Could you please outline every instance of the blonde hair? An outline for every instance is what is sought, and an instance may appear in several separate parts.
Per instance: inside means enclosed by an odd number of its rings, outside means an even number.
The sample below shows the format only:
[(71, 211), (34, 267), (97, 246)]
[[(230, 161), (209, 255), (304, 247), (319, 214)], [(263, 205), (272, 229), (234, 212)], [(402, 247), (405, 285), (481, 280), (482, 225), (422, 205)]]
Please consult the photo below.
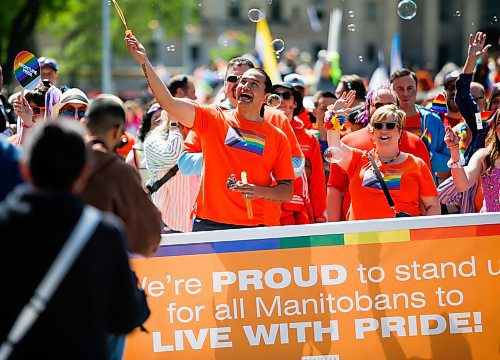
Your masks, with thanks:
[(406, 115), (404, 111), (400, 110), (396, 105), (385, 105), (377, 109), (372, 116), (370, 120), (370, 126), (373, 127), (373, 123), (377, 122), (381, 122), (385, 120), (390, 117), (397, 121), (399, 129), (404, 129), (406, 119)]

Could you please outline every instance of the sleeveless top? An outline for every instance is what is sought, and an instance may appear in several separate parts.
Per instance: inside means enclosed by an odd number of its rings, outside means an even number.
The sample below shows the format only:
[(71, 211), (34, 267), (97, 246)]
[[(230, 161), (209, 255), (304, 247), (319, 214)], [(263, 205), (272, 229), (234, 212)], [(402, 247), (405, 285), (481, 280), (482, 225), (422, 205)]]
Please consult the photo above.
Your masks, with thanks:
[(488, 172), (482, 175), (481, 174), (482, 184), (482, 188), (484, 197), (483, 206), (481, 212), (500, 212), (500, 168), (494, 167)]

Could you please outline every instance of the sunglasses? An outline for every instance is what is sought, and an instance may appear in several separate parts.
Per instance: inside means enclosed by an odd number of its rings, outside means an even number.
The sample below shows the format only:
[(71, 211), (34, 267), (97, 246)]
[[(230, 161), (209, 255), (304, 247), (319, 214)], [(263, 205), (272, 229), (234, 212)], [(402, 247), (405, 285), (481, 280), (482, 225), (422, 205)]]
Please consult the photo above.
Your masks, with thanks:
[(285, 100), (289, 100), (292, 96), (292, 93), (287, 91), (288, 92), (275, 92), (274, 94), (278, 95), (279, 96), (283, 99)]
[(226, 81), (230, 83), (234, 83), (238, 82), (241, 76), (233, 75), (229, 75), (228, 77), (227, 75)]
[(33, 114), (35, 115), (39, 115), (43, 112), (45, 111), (46, 107), (41, 107), (35, 106), (33, 107), (32, 108)]
[(388, 130), (392, 130), (395, 129), (398, 124), (395, 122), (374, 122), (373, 125), (374, 129), (378, 130), (382, 130), (384, 127)]
[(85, 111), (87, 110), (83, 109), (78, 110), (76, 109), (64, 109), (59, 111), (59, 115), (61, 116), (74, 118), (76, 113), (79, 119), (83, 118), (85, 115)]
[(397, 104), (395, 103), (385, 103), (378, 101), (374, 103), (373, 102), (373, 106), (377, 109), (378, 109), (383, 106), (388, 105), (392, 105), (397, 106)]

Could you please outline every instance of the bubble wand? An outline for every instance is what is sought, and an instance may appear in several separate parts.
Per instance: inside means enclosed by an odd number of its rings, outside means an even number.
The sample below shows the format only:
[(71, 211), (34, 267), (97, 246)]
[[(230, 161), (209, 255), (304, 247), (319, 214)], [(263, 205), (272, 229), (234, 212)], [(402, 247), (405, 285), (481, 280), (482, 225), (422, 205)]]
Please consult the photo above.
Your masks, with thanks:
[(115, 7), (120, 17), (122, 22), (126, 29), (125, 34), (127, 36), (132, 35), (132, 31), (128, 28), (125, 18), (121, 9), (116, 0), (112, 0)]
[[(253, 219), (253, 213), (251, 201), (252, 200), (246, 199), (245, 200), (247, 211), (247, 215), (249, 219)], [(248, 174), (244, 171), (242, 172), (241, 173), (241, 180), (244, 184), (248, 184), (247, 175)]]

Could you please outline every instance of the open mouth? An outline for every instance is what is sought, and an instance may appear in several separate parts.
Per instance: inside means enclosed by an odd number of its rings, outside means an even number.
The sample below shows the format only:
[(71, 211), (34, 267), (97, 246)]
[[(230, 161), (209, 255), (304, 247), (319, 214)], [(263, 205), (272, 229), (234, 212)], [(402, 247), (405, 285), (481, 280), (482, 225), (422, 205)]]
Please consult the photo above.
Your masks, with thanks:
[(239, 96), (238, 100), (244, 102), (248, 102), (252, 101), (253, 97), (249, 94), (243, 93), (242, 92)]
[(389, 140), (390, 140), (390, 137), (388, 136), (380, 136), (379, 139), (384, 141)]

